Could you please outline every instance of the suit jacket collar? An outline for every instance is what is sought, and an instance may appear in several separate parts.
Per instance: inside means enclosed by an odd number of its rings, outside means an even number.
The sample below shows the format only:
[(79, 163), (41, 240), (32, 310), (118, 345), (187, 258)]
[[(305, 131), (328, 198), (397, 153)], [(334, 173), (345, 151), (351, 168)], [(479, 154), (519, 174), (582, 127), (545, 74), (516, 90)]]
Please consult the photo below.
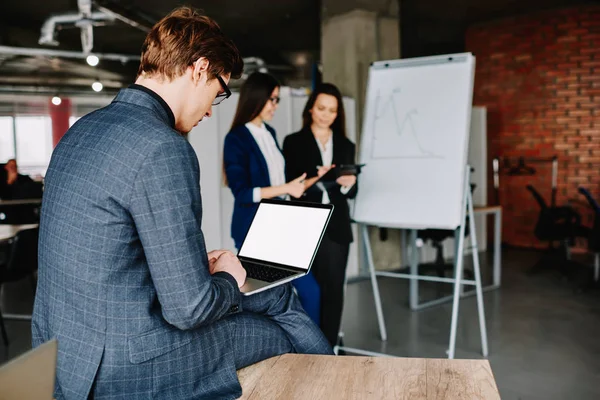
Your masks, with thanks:
[[(246, 139), (250, 146), (251, 151), (253, 151), (257, 157), (264, 176), (268, 178), (270, 187), (270, 178), (268, 170), (268, 167), (265, 156), (262, 152), (259, 146), (254, 137), (248, 128), (244, 124), (242, 127), (242, 131), (246, 137)], [(274, 129), (269, 126), (270, 125), (265, 124), (265, 126), (269, 132), (270, 132), (274, 139), (278, 149), (281, 151), (278, 144)]]
[[(314, 135), (310, 128), (305, 128), (304, 131), (305, 137), (309, 144), (310, 150), (315, 160), (321, 160), (319, 165), (323, 165), (323, 161), (321, 156), (321, 152), (318, 145), (317, 140)], [(333, 132), (332, 136), (333, 146), (333, 157), (332, 164), (338, 165), (338, 163), (342, 160), (343, 156), (342, 139), (339, 135)]]
[(175, 129), (175, 118), (173, 112), (165, 101), (155, 92), (141, 85), (134, 84), (120, 91), (112, 102), (122, 102), (144, 107), (150, 109), (159, 119), (172, 128)]

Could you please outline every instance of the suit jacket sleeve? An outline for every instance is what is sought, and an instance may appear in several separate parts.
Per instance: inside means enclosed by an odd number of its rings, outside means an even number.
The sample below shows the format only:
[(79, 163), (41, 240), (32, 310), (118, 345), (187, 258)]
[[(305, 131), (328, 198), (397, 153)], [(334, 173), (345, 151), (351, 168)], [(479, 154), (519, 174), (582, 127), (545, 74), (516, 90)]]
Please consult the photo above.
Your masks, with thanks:
[(249, 166), (248, 151), (239, 137), (230, 133), (225, 138), (223, 157), (224, 157), (224, 166), (225, 172), (229, 186), (237, 202), (241, 204), (253, 204), (253, 193), (254, 187), (252, 186), (251, 173)]
[(171, 324), (181, 329), (191, 329), (217, 320), (239, 308), (241, 297), (236, 281), (231, 275), (223, 272), (210, 276), (207, 255), (201, 225), (202, 214), (198, 162), (193, 149), (183, 138), (176, 138), (169, 142), (160, 144), (145, 160), (135, 180), (130, 210), (141, 241), (164, 318)]
[(293, 135), (285, 138), (283, 145), (283, 153), (285, 161), (285, 171), (286, 181), (290, 181), (296, 178), (304, 173), (306, 171), (302, 171), (302, 163), (298, 156), (303, 156), (301, 149), (298, 149), (294, 144), (294, 139)]

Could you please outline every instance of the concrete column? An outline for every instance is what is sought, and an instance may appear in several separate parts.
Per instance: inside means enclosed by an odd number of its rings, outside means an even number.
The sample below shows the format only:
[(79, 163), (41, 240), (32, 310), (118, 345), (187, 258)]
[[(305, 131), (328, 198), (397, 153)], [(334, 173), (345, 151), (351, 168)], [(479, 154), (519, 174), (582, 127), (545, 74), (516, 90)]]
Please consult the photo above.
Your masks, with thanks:
[(352, 1), (334, 0), (324, 0), (322, 14), (321, 57), (321, 62), (323, 70), (323, 80), (337, 85), (344, 95), (355, 98), (357, 106), (357, 131), (359, 140), (362, 127), (362, 120), (369, 65), (374, 61), (400, 58), (400, 42), (398, 4), (396, 0), (389, 1), (375, 0), (369, 2), (357, 0)]
[[(323, 73), (323, 81), (332, 83), (339, 87), (343, 95), (353, 97), (356, 101), (356, 110), (357, 144), (360, 148), (360, 141), (369, 67), (373, 61), (395, 59), (400, 58), (399, 0), (322, 0), (321, 62)], [(400, 266), (400, 230), (388, 230), (388, 239), (384, 242), (379, 240), (378, 229), (371, 229), (370, 234), (375, 264), (378, 269), (392, 269)], [(362, 260), (362, 245), (359, 234), (359, 256)]]

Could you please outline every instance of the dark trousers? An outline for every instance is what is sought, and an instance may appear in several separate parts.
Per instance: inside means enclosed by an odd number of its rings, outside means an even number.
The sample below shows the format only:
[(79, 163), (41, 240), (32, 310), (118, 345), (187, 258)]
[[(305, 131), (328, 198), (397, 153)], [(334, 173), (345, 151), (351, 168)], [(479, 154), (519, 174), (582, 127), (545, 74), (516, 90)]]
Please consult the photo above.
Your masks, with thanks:
[(325, 235), (322, 240), (319, 250), (316, 256), (311, 270), (320, 287), (321, 295), (321, 304), (320, 327), (328, 341), (334, 347), (337, 343), (341, 322), (344, 300), (344, 291), (345, 279), (349, 250), (349, 243), (337, 243)]

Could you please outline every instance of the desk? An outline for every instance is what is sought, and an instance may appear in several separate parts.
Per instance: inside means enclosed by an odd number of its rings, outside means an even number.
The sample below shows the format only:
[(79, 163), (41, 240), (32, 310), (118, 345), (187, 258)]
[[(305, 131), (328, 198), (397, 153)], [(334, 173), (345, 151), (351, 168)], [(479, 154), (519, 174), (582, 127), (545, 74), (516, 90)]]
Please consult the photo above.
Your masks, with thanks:
[(1, 206), (8, 205), (6, 206), (15, 205), (31, 205), (40, 204), (42, 203), (42, 199), (23, 199), (21, 200), (0, 200), (0, 206)]
[(261, 399), (422, 399), (428, 400), (449, 399), (501, 399), (488, 360), (463, 360), (375, 357), (326, 356), (286, 354), (268, 359), (238, 371), (238, 375), (243, 391), (242, 399), (248, 400)]
[(42, 199), (22, 199), (18, 200), (0, 200), (0, 224), (25, 224), (38, 223), (40, 218), (40, 212), (42, 201)]
[(38, 227), (38, 224), (27, 224), (25, 225), (0, 225), (0, 242), (5, 241), (15, 236), (19, 231), (33, 228)]

